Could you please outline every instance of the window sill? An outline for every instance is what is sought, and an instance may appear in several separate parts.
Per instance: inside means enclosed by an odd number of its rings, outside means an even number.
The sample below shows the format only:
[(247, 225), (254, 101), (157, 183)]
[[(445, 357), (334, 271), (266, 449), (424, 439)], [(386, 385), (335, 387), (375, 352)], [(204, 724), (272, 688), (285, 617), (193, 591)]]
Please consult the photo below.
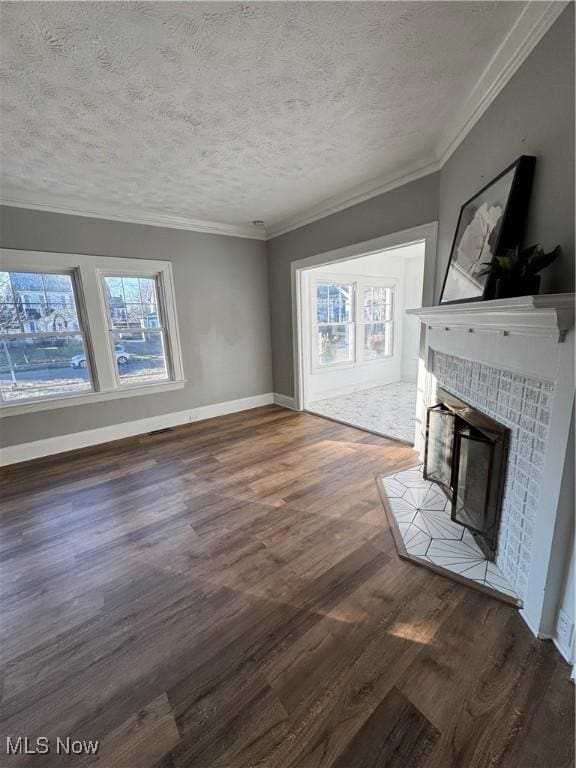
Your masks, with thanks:
[(79, 395), (68, 395), (27, 402), (18, 402), (0, 405), (0, 417), (4, 417), (20, 415), (42, 411), (59, 409), (65, 407), (71, 406), (88, 405), (92, 403), (114, 400), (182, 389), (186, 383), (186, 379), (174, 381), (170, 381), (143, 386), (135, 386), (107, 391), (97, 391)]

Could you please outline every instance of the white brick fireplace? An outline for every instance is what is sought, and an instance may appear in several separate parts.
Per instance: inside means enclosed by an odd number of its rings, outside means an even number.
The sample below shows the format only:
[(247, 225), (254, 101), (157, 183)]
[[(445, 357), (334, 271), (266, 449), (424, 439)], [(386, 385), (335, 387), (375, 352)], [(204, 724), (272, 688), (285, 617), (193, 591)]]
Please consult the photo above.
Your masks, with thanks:
[(436, 404), (435, 391), (438, 385), (510, 429), (510, 445), (496, 563), (525, 603), (521, 614), (534, 633), (541, 637), (554, 637), (558, 605), (570, 553), (573, 509), (565, 489), (568, 477), (574, 470), (570, 443), (574, 404), (574, 294), (551, 295), (449, 305), (411, 310), (422, 322), (415, 447), (423, 454), (427, 406)]

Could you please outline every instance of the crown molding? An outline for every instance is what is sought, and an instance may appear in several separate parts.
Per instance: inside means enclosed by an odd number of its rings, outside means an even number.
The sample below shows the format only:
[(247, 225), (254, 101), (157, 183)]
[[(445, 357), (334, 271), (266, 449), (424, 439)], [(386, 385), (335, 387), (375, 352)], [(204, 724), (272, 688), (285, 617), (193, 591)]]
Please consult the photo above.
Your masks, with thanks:
[(332, 197), (318, 205), (308, 209), (306, 213), (301, 212), (295, 216), (284, 219), (267, 227), (267, 240), (276, 237), (372, 198), (439, 170), (441, 164), (436, 160), (416, 164), (412, 164), (393, 174), (387, 174), (358, 186), (341, 195)]
[(78, 208), (75, 203), (19, 199), (18, 195), (0, 196), (0, 205), (155, 226), (260, 240), (269, 240), (370, 199), (440, 170), (562, 12), (569, 4), (568, 0), (530, 0), (484, 70), (465, 103), (460, 109), (443, 137), (429, 157), (404, 168), (367, 181), (344, 193), (327, 199), (307, 210), (281, 220), (266, 228), (209, 221), (157, 212), (128, 209), (117, 210), (102, 208), (96, 210)]
[(569, 3), (564, 0), (551, 0), (544, 2), (539, 0), (528, 3), (482, 73), (465, 103), (458, 112), (446, 134), (437, 147), (437, 155), (442, 166), (455, 151), (494, 100), (507, 84), (529, 55)]
[(266, 240), (266, 232), (264, 228), (251, 225), (237, 225), (178, 216), (164, 213), (129, 209), (114, 210), (103, 207), (98, 209), (84, 209), (69, 205), (64, 202), (45, 202), (31, 199), (25, 200), (7, 195), (0, 196), (0, 205), (43, 211), (47, 212), (132, 223), (212, 234), (261, 240)]

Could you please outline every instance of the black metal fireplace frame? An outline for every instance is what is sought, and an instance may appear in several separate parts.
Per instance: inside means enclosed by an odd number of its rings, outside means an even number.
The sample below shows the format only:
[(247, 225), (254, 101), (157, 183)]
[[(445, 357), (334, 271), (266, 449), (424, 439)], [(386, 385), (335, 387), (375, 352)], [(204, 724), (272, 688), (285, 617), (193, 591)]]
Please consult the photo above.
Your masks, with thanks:
[[(483, 414), (444, 390), (437, 389), (437, 398), (439, 402), (427, 409), (425, 450), (423, 474), (425, 479), (435, 482), (441, 487), (451, 502), (451, 519), (470, 530), (480, 548), (489, 560), (495, 560), (506, 474), (509, 440), (509, 430), (501, 424)], [(465, 438), (490, 444), (491, 448), (484, 508), (485, 527), (481, 530), (458, 517), (457, 508), (460, 456), (463, 428), (471, 428), (479, 435), (471, 434)], [(451, 473), (449, 486), (428, 474), (428, 457), (431, 413), (440, 414), (444, 413), (454, 421), (450, 451), (450, 465)]]

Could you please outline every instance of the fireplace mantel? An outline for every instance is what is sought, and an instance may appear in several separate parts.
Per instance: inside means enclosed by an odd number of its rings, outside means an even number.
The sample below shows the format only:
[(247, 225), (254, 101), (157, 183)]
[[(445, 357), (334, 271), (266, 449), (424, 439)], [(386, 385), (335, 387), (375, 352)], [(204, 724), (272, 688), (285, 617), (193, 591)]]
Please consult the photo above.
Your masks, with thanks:
[(485, 301), (480, 301), (451, 304), (407, 310), (408, 314), (417, 316), (429, 329), (440, 328), (446, 331), (454, 329), (463, 330), (471, 333), (484, 331), (493, 332), (506, 336), (511, 335), (535, 336), (551, 339), (558, 343), (563, 342), (567, 331), (574, 325), (575, 293), (564, 293), (519, 297)]

